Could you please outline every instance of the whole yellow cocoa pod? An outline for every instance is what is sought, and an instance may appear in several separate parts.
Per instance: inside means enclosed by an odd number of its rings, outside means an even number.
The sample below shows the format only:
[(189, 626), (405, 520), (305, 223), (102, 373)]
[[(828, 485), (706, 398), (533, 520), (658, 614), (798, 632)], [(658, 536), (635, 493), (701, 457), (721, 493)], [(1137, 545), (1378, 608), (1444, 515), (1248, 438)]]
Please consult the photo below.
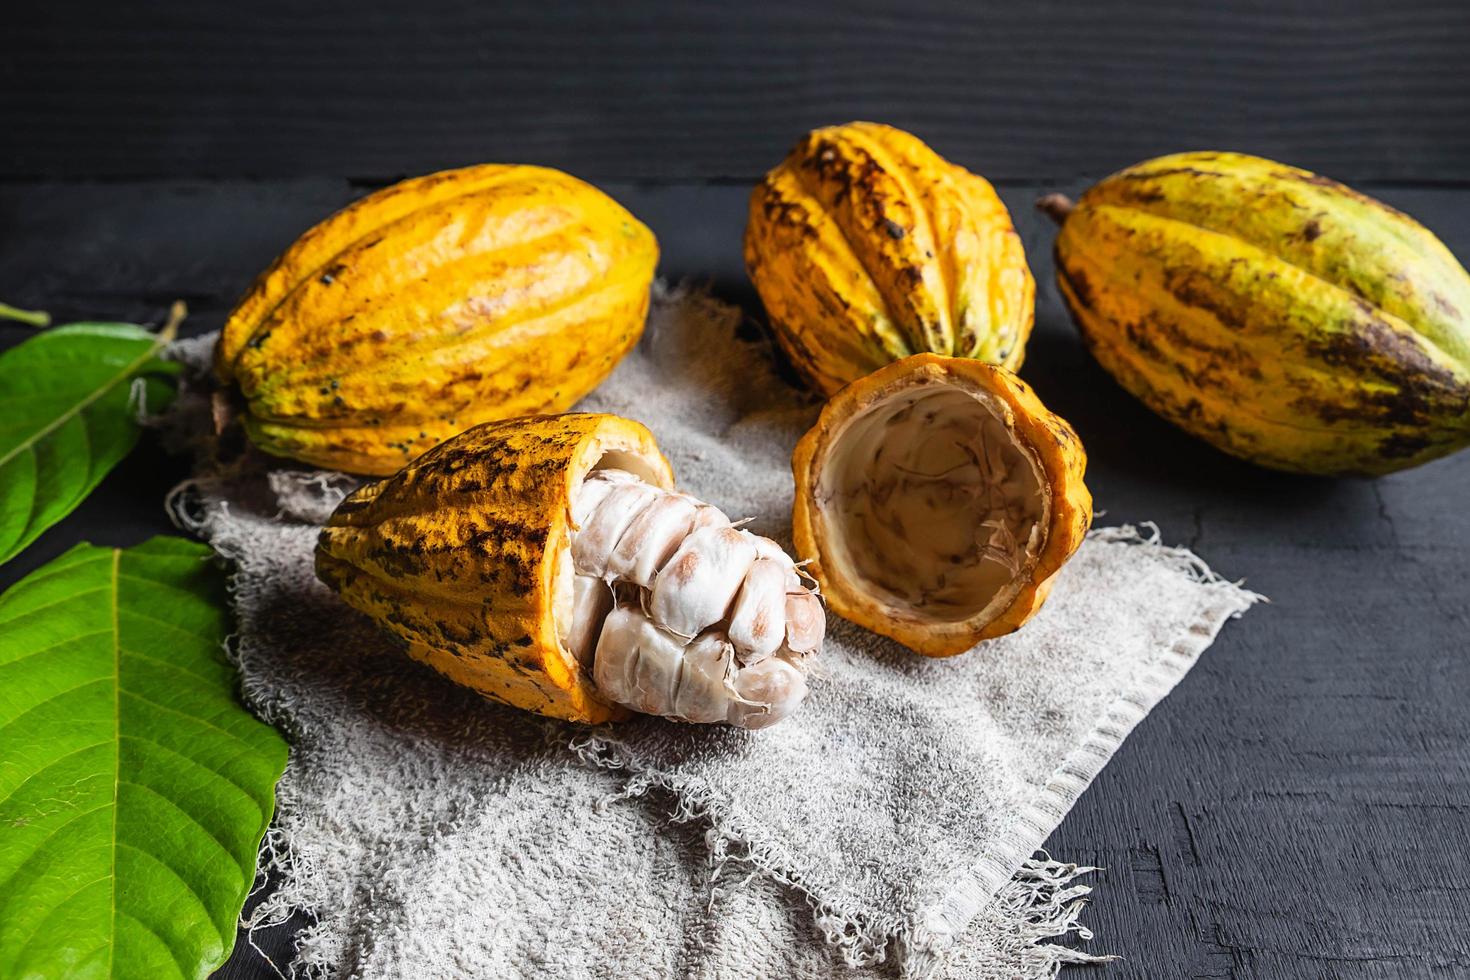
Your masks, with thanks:
[(916, 137), (886, 125), (858, 122), (812, 131), (753, 190), (745, 239), (745, 261), (779, 342), (796, 369), (824, 395), (897, 359), (921, 352), (976, 359), (1017, 370), (1022, 362), (1034, 315), (1034, 283), (1008, 212), (987, 180), (943, 159)]
[(239, 391), (245, 431), (265, 451), (355, 473), (389, 474), (449, 436), (484, 421), (565, 410), (596, 386), (641, 336), (659, 249), (651, 232), (611, 198), (583, 181), (546, 167), (482, 165), (406, 180), (362, 199), (309, 230), (262, 274), (226, 322), (215, 352), (216, 374)]

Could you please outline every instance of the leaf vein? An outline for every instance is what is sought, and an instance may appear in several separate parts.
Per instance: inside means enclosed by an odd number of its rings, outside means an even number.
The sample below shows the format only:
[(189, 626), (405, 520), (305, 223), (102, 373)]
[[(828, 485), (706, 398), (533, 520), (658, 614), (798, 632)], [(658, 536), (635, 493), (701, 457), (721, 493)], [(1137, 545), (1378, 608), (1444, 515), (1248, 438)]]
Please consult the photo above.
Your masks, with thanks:
[(167, 950), (181, 980), (187, 976), (183, 966), (178, 957), (178, 951), (169, 943), (167, 939), (154, 928), (136, 916), (119, 908), (115, 914), (128, 919), (159, 940), (160, 944)]
[(227, 845), (216, 833), (172, 799), (150, 786), (130, 779), (121, 779), (120, 784), (127, 785), (146, 792), (164, 802), (172, 809), (176, 811), (188, 822), (199, 828), (220, 850), (231, 867), (238, 868), (238, 863)]
[[(218, 936), (219, 933), (210, 914), (208, 906), (198, 892), (174, 867), (157, 855), (136, 844), (125, 841), (117, 840), (115, 850), (128, 849), (146, 857), (170, 873), (194, 899), (204, 916)], [(218, 937), (223, 940), (223, 936)]]
[(107, 969), (103, 975), (112, 976), (116, 955), (116, 916), (118, 904), (117, 900), (116, 863), (118, 843), (117, 831), (119, 786), (121, 774), (121, 639), (118, 615), (119, 591), (120, 549), (113, 549), (111, 569), (111, 594), (113, 637), (114, 697), (114, 783), (112, 796), (113, 804), (111, 837), (113, 845), (111, 850), (112, 882), (110, 905), (112, 913), (109, 922), (111, 930)]
[(101, 741), (82, 746), (57, 757), (29, 774), (0, 800), (0, 808), (2, 808), (29, 783), (37, 777), (65, 761), (84, 752), (111, 744), (106, 741)]
[[(51, 907), (49, 912), (39, 925), (44, 927), (61, 907), (85, 890), (108, 878), (104, 875), (79, 886)], [(29, 936), (26, 942), (17, 952), (15, 958), (16, 962), (20, 962), (24, 953), (34, 944), (36, 940), (45, 934), (45, 928), (39, 928)], [(110, 943), (103, 943), (89, 951), (88, 954), (103, 945), (110, 945)]]
[(17, 874), (27, 866), (37, 855), (42, 853), (49, 841), (76, 822), (84, 818), (111, 806), (115, 807), (115, 803), (105, 803), (88, 810), (77, 813), (63, 823), (54, 828), (47, 836), (37, 843), (35, 847), (25, 860), (19, 863), (5, 879), (0, 879), (0, 890), (14, 880)]
[(39, 709), (60, 698), (93, 685), (106, 682), (107, 678), (99, 677), (67, 689), (57, 692), (30, 706), (24, 711), (0, 725), (0, 733), (4, 732), (22, 718), (34, 711)]
[(105, 555), (86, 557), (62, 564), (63, 560), (70, 555), (66, 553), (19, 582), (4, 594), (3, 598), (8, 602), (15, 596), (21, 595), (42, 583), (93, 564), (99, 564), (105, 559)]
[(17, 621), (35, 614), (84, 597), (109, 591), (107, 586), (99, 586), (94, 588), (75, 593), (69, 594), (63, 597), (23, 611), (8, 619), (0, 620), (0, 625), (10, 626)]
[(127, 691), (128, 696), (137, 700), (149, 706), (187, 719), (212, 729), (233, 740), (247, 747), (253, 747), (252, 743), (240, 735), (219, 726), (209, 720), (149, 699), (134, 691)]
[(73, 642), (97, 636), (110, 634), (110, 629), (101, 629), (72, 635), (64, 639), (37, 649), (31, 650), (21, 656), (11, 660), (0, 663), (0, 668), (6, 667), (26, 661), (32, 658), (59, 648)]
[[(148, 736), (127, 734), (123, 738), (152, 745), (171, 755), (178, 757), (198, 769), (212, 776), (237, 790), (259, 809), (256, 799), (249, 789), (237, 782), (221, 771)], [(228, 765), (253, 750), (246, 748), (227, 759), (224, 764)]]
[(164, 341), (156, 336), (145, 352), (126, 364), (122, 369), (55, 419), (29, 437), (23, 440), (0, 458), (0, 467), (6, 465), (22, 450), (30, 449), (61, 426), (107, 394), (155, 355), (162, 348)]
[[(216, 684), (219, 679), (188, 668), (180, 664), (159, 658), (149, 656), (130, 648), (125, 655), (130, 659), (135, 659), (158, 665), (198, 679), (210, 684)], [(194, 636), (186, 630), (177, 630), (186, 635)]]

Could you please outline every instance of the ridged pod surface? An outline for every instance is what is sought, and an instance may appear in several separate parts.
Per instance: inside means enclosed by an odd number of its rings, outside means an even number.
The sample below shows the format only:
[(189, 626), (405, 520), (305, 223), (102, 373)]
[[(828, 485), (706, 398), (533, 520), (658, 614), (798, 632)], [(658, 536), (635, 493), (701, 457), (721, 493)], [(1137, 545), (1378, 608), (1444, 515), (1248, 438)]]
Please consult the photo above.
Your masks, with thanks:
[(1315, 474), (1381, 474), (1420, 464), (1470, 444), (1470, 276), (1435, 236), (1411, 218), (1325, 177), (1268, 160), (1234, 153), (1195, 152), (1163, 157), (1128, 168), (1089, 189), (1071, 210), (1054, 200), (1048, 208), (1064, 221), (1055, 246), (1059, 288), (1093, 354), (1119, 382), (1161, 416), (1229, 453), (1268, 467)]
[(488, 698), (549, 716), (596, 723), (634, 711), (699, 723), (724, 723), (752, 729), (775, 725), (798, 707), (807, 695), (806, 671), (825, 633), (825, 614), (792, 560), (775, 542), (742, 529), (719, 509), (672, 489), (672, 474), (646, 427), (612, 415), (568, 414), (485, 423), (441, 444), (389, 479), (360, 489), (340, 505), (318, 538), (317, 576), (349, 603), (403, 639), (409, 654)]
[(369, 195), (310, 229), (263, 273), (230, 315), (214, 352), (217, 377), (239, 388), (246, 432), (261, 449), (317, 465), (366, 474), (390, 474), (431, 446), (478, 423), (501, 418), (563, 411), (597, 385), (640, 337), (659, 250), (651, 232), (603, 192), (562, 172), (534, 166), (482, 165), (411, 179)]
[(981, 640), (1015, 631), (1042, 607), (1055, 574), (1081, 544), (1092, 519), (1091, 496), (1083, 480), (1087, 455), (1069, 423), (1047, 410), (1029, 386), (1005, 369), (972, 360), (925, 354), (902, 359), (841, 389), (825, 404), (815, 425), (799, 442), (792, 460), (795, 483), (793, 530), (798, 555), (806, 559), (830, 606), (843, 617), (931, 657), (963, 653)]
[(894, 360), (923, 351), (977, 359), (1015, 369), (1021, 365), (1034, 317), (1034, 283), (1008, 212), (987, 180), (945, 160), (913, 135), (881, 124), (858, 122), (812, 131), (753, 190), (745, 239), (745, 262), (780, 343), (794, 365), (824, 395)]
[(390, 479), (365, 486), (344, 500), (321, 533), (316, 554), (317, 576), (351, 604), (406, 641), (410, 655), (493, 700), (556, 717), (597, 723), (624, 714), (597, 695), (589, 675), (559, 640), (555, 604), (559, 575), (571, 576), (569, 552), (573, 498), (584, 477), (610, 454), (649, 483), (671, 488), (674, 478), (646, 427), (610, 415), (571, 414), (481, 425), (433, 449)]

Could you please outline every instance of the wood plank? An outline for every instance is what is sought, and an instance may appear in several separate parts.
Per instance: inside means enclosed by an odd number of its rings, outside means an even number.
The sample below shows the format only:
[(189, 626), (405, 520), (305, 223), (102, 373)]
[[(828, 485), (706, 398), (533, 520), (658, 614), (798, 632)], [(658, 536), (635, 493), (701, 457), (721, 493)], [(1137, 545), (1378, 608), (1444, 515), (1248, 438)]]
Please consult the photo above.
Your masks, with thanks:
[(7, 10), (0, 62), (0, 176), (101, 177), (361, 175), (384, 179), (489, 159), (545, 163), (594, 178), (749, 179), (772, 166), (804, 130), (865, 117), (909, 128), (958, 161), (999, 180), (1038, 181), (1104, 173), (1159, 153), (1207, 147), (1253, 151), (1345, 180), (1470, 181), (1470, 6), (1459, 0), (1286, 0), (1202, 5), (1143, 0), (1122, 4), (1070, 0), (984, 5), (963, 0), (823, 0), (623, 4), (586, 0), (534, 4), (425, 0), (412, 4), (268, 0), (247, 4), (105, 4), (90, 0), (55, 0)]
[[(1062, 309), (1050, 279), (1052, 230), (1029, 206), (1040, 186), (1005, 189), (1039, 280), (1038, 329), (1023, 373), (1050, 405), (1075, 422), (1090, 452), (1089, 479), (1105, 524), (1156, 519), (1168, 541), (1190, 543), (1220, 571), (1268, 594), (1273, 602), (1231, 625), (1179, 688), (1141, 725), (1047, 844), (1057, 858), (1104, 865), (1086, 920), (1099, 934), (1087, 948), (1125, 956), (1099, 977), (1330, 978), (1357, 980), (1456, 975), (1470, 955), (1460, 910), (1470, 878), (1470, 656), (1470, 507), (1470, 452), (1374, 482), (1305, 479), (1259, 470), (1224, 457), (1164, 424), (1123, 393), (1090, 361)], [(157, 317), (178, 294), (191, 298), (194, 331), (214, 327), (255, 272), (307, 225), (362, 191), (341, 179), (226, 183), (11, 184), (0, 188), (0, 297), (73, 315)], [(678, 187), (619, 184), (608, 189), (653, 226), (663, 244), (665, 276), (697, 278), (760, 316), (739, 264), (746, 191), (740, 186)], [(147, 443), (74, 515), (0, 572), (0, 587), (82, 538), (123, 544), (169, 530), (160, 499), (186, 468)], [(1384, 199), (1427, 222), (1460, 256), (1470, 256), (1470, 190), (1381, 190)], [(274, 977), (267, 964), (243, 942), (222, 978)], [(289, 958), (291, 927), (258, 934), (257, 941), (280, 964)], [(25, 336), (24, 328), (4, 327), (0, 344)]]

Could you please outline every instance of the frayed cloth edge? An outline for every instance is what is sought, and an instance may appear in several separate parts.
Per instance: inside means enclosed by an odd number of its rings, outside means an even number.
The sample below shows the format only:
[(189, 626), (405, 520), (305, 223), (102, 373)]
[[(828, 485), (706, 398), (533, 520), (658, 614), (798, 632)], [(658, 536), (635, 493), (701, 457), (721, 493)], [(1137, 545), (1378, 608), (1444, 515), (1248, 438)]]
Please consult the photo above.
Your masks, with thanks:
[(912, 956), (904, 974), (918, 978), (929, 976), (942, 961), (944, 953), (1042, 844), (1140, 721), (1175, 687), (1217, 636), (1226, 621), (1239, 617), (1254, 604), (1269, 599), (1215, 573), (1204, 560), (1188, 548), (1163, 545), (1158, 526), (1150, 522), (1092, 530), (1089, 539), (1149, 549), (1150, 556), (1205, 587), (1200, 604), (1183, 634), (1176, 639), (1161, 662), (1140, 674), (1105, 710), (1087, 737), (1061, 762), (1041, 791), (1016, 813), (1010, 829), (992, 850), (969, 868), (912, 930)]
[[(841, 962), (851, 968), (878, 967), (892, 959), (903, 977), (917, 976), (940, 965), (932, 950), (917, 946), (915, 924), (908, 918), (875, 916), (842, 902), (821, 898), (780, 850), (745, 827), (726, 801), (701, 782), (643, 768), (621, 742), (605, 733), (581, 734), (564, 746), (586, 765), (623, 772), (628, 778), (623, 788), (602, 801), (602, 807), (662, 790), (675, 800), (674, 808), (665, 815), (674, 823), (705, 822), (709, 864), (709, 902), (711, 910), (726, 892), (746, 885), (755, 875), (763, 876), (796, 892), (811, 912), (814, 924)], [(1093, 933), (1079, 922), (1092, 888), (1073, 882), (1098, 868), (1056, 861), (1043, 851), (1024, 859), (989, 900), (1000, 903), (1016, 944), (1032, 948), (1040, 960), (1038, 976), (1055, 976), (1064, 965), (1103, 963), (1117, 958), (1046, 942), (1072, 935), (1091, 940)], [(748, 873), (731, 887), (720, 887), (730, 872), (743, 867)]]
[[(821, 897), (792, 857), (743, 824), (724, 799), (702, 782), (642, 768), (620, 742), (600, 734), (579, 735), (564, 744), (585, 764), (627, 772), (627, 784), (607, 802), (665, 789), (677, 803), (668, 817), (676, 823), (707, 822), (711, 903), (759, 873), (800, 894), (826, 942), (849, 968), (878, 966), (893, 959), (902, 976), (916, 980), (932, 975), (973, 919), (992, 901), (1005, 901), (1020, 934), (1012, 936), (1044, 956), (1044, 972), (1053, 975), (1068, 963), (1095, 963), (1113, 959), (1043, 942), (1072, 932), (1087, 940), (1092, 934), (1077, 921), (1091, 888), (1069, 883), (1094, 869), (1035, 857), (1042, 843), (1136, 724), (1181, 679), (1225, 623), (1266, 598), (1220, 576), (1189, 548), (1164, 546), (1156, 524), (1093, 529), (1088, 538), (1145, 547), (1165, 563), (1207, 588), (1198, 616), (1163, 664), (1148, 673), (1116, 700), (1086, 741), (1069, 755), (1035, 799), (1018, 813), (1013, 830), (1003, 838), (997, 850), (979, 859), (936, 905), (916, 917), (877, 915), (851, 904)], [(288, 835), (274, 823), (263, 842), (258, 868), (262, 881), (268, 872), (277, 876), (276, 888), (240, 922), (252, 947), (255, 930), (280, 924), (297, 911), (316, 919), (319, 913), (305, 898), (309, 870), (300, 866)], [(226, 560), (239, 560), (210, 533), (211, 516), (198, 504), (217, 477), (186, 480), (168, 494), (167, 511), (177, 526), (210, 542)], [(291, 979), (325, 977), (322, 966), (302, 959), (303, 933), (287, 970)], [(721, 888), (728, 873), (742, 866), (750, 870), (744, 881)], [(278, 714), (253, 691), (246, 695), (267, 718)], [(310, 473), (299, 478), (312, 481), (325, 474)], [(277, 810), (287, 810), (292, 803), (282, 798)]]
[[(642, 796), (654, 789), (664, 789), (677, 802), (669, 817), (678, 824), (700, 819), (708, 824), (711, 901), (718, 900), (723, 873), (742, 865), (801, 894), (825, 940), (849, 967), (877, 966), (893, 957), (903, 977), (919, 980), (933, 975), (969, 924), (989, 903), (1000, 899), (1014, 882), (1070, 879), (1096, 869), (1035, 858), (1049, 835), (1137, 724), (1171, 691), (1214, 640), (1225, 622), (1241, 615), (1253, 604), (1270, 600), (1218, 574), (1191, 549), (1164, 545), (1158, 525), (1148, 523), (1094, 529), (1090, 539), (1146, 548), (1153, 557), (1205, 588), (1200, 605), (1183, 635), (1176, 639), (1161, 663), (1144, 672), (1108, 707), (1086, 739), (1062, 761), (1037, 796), (1017, 812), (1010, 831), (955, 882), (941, 900), (916, 917), (882, 916), (821, 895), (782, 849), (744, 826), (727, 802), (703, 782), (647, 769), (619, 741), (607, 734), (578, 735), (567, 746), (586, 765), (623, 771), (628, 778), (623, 790), (605, 802)], [(1083, 902), (1063, 911), (1024, 904), (1020, 920), (1043, 922), (1027, 940), (1034, 943), (1070, 932), (1092, 938), (1077, 921)], [(1093, 963), (1113, 959), (1054, 945), (1048, 969), (1057, 970), (1066, 963)]]
[(873, 966), (886, 961), (891, 943), (903, 941), (911, 925), (899, 917), (872, 917), (849, 905), (819, 897), (793, 859), (765, 837), (745, 826), (725, 799), (701, 781), (649, 769), (640, 764), (625, 745), (606, 732), (578, 734), (565, 747), (586, 765), (623, 772), (627, 777), (622, 789), (602, 802), (604, 807), (619, 800), (641, 797), (656, 789), (665, 790), (676, 802), (667, 817), (677, 824), (701, 820), (709, 825), (705, 835), (711, 869), (709, 881), (711, 906), (723, 893), (720, 884), (727, 872), (742, 865), (795, 891), (808, 904), (820, 933), (849, 967)]

